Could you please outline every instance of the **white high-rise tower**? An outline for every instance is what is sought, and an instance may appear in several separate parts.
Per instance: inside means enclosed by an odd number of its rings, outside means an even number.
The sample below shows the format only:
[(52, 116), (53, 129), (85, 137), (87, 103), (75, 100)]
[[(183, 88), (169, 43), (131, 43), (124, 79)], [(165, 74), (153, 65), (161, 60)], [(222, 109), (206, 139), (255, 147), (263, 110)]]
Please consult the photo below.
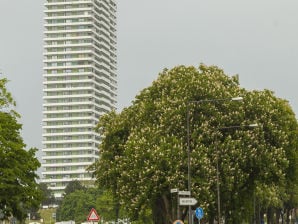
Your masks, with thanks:
[(99, 158), (98, 149), (100, 137), (94, 130), (100, 116), (116, 107), (116, 91), (117, 85), (116, 76), (116, 5), (115, 0), (46, 0), (45, 7), (44, 58), (44, 77), (43, 90), (44, 94), (43, 117), (42, 182), (47, 184), (57, 198), (61, 197), (67, 184), (72, 180), (88, 181), (92, 179), (86, 168)]

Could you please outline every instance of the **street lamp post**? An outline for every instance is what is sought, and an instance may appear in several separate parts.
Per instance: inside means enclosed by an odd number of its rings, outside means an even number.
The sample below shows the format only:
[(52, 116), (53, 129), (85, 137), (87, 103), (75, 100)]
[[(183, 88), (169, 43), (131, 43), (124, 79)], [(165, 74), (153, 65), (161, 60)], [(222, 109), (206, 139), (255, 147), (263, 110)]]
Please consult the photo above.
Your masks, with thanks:
[[(217, 190), (217, 196), (218, 214), (218, 223), (220, 224), (221, 222), (221, 211), (220, 194), (220, 188), (219, 171), (219, 155), (217, 139), (217, 135), (215, 135), (215, 139), (216, 159), (216, 172)], [(238, 125), (223, 127), (216, 128), (217, 131), (231, 129), (236, 129), (249, 128), (253, 128), (258, 127), (258, 124), (254, 123), (255, 124), (243, 125)]]
[[(188, 168), (188, 190), (190, 193), (190, 197), (191, 195), (191, 161), (190, 151), (191, 153), (190, 144), (190, 105), (195, 104), (207, 103), (209, 102), (213, 103), (217, 102), (234, 101), (241, 101), (244, 99), (241, 97), (230, 97), (232, 98), (213, 99), (209, 99), (194, 101), (189, 101), (187, 104), (187, 142)], [(192, 224), (191, 205), (189, 205), (188, 212), (188, 223), (191, 224)], [(218, 213), (220, 216), (220, 206), (218, 206), (219, 210)], [(220, 219), (219, 216), (218, 219)]]

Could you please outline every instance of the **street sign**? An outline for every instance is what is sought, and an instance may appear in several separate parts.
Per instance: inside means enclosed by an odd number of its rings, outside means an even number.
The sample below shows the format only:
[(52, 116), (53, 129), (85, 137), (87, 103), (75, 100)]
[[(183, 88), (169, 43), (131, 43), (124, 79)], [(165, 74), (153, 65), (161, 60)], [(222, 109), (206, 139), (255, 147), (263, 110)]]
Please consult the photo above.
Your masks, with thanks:
[(177, 220), (172, 223), (174, 224), (184, 224), (183, 221), (179, 220)]
[(181, 195), (186, 195), (190, 196), (190, 191), (179, 191), (178, 194)]
[(198, 201), (194, 198), (180, 198), (179, 201), (181, 203), (178, 203), (182, 206), (195, 205), (197, 202)]
[(172, 189), (171, 188), (170, 193), (177, 193), (178, 191), (178, 189), (176, 188)]
[(204, 214), (203, 210), (200, 206), (199, 208), (196, 208), (195, 212), (196, 216), (199, 220), (203, 218)]
[(88, 216), (87, 221), (98, 221), (100, 218), (95, 209), (93, 208), (92, 208)]

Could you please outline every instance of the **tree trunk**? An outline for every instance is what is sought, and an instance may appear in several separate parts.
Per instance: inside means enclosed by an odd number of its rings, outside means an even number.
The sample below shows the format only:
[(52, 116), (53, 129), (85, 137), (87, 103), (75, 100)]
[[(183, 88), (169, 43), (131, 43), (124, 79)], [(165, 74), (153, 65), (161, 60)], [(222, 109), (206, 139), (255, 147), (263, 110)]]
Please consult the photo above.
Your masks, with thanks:
[(290, 224), (290, 218), (289, 220), (290, 212), (288, 208), (286, 211), (286, 224)]
[(160, 196), (162, 197), (158, 197), (155, 201), (152, 210), (153, 220), (154, 224), (169, 224), (173, 222), (171, 215), (171, 209), (169, 203), (169, 201), (166, 196)]
[(270, 224), (274, 224), (274, 220), (273, 209), (271, 206), (269, 209), (268, 207), (267, 214), (267, 223)]
[(281, 213), (280, 209), (276, 209), (275, 214), (276, 212), (276, 216), (275, 223), (279, 224), (279, 221)]
[(163, 194), (162, 199), (164, 207), (166, 222), (164, 223), (172, 223), (174, 221), (172, 216), (171, 215), (171, 208), (168, 198), (164, 195)]

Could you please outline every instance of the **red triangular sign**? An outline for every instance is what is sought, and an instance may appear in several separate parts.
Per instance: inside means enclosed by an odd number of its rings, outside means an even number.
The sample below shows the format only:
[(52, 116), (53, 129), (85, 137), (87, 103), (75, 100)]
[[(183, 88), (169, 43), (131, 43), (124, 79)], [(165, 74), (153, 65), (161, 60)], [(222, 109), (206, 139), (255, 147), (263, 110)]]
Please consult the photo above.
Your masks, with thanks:
[(90, 221), (98, 221), (100, 218), (95, 209), (93, 208), (92, 208), (88, 216), (87, 220)]

